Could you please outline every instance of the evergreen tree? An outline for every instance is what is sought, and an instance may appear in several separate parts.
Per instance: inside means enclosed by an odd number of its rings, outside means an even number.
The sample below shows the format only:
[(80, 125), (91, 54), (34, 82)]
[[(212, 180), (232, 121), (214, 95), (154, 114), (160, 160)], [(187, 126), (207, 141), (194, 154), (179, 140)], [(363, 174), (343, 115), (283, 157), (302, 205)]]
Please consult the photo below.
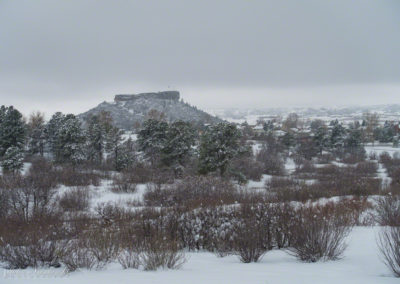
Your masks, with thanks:
[(66, 116), (60, 112), (56, 112), (51, 118), (47, 124), (46, 126), (45, 133), (49, 150), (55, 160), (61, 160), (62, 152), (61, 154), (62, 148), (58, 135), (61, 128), (64, 122), (65, 122)]
[(243, 150), (239, 143), (241, 135), (240, 131), (236, 127), (236, 125), (228, 123), (220, 123), (216, 125), (208, 127), (201, 137), (199, 152), (200, 173), (205, 174), (219, 170), (220, 175), (223, 176), (227, 169), (231, 160), (235, 157), (243, 152)]
[(333, 120), (335, 121), (331, 121), (330, 126), (331, 124), (331, 130), (329, 140), (329, 146), (332, 152), (333, 151), (339, 151), (343, 149), (344, 145), (345, 136), (346, 134), (345, 129), (342, 125), (342, 124), (337, 121), (339, 120)]
[(84, 153), (84, 149), (86, 138), (84, 131), (78, 118), (71, 114), (65, 115), (59, 112), (53, 115), (46, 128), (46, 132), (50, 146), (50, 150), (56, 162), (77, 164), (85, 159)]
[(24, 157), (23, 151), (20, 147), (14, 146), (10, 146), (7, 150), (1, 161), (1, 165), (3, 169), (4, 172), (15, 172), (20, 171), (23, 165), (23, 161)]
[(281, 140), (283, 145), (286, 146), (287, 149), (289, 149), (294, 146), (296, 145), (296, 143), (294, 135), (290, 132), (286, 132), (282, 137)]
[(131, 167), (135, 162), (135, 154), (134, 143), (133, 141), (130, 137), (128, 140), (124, 142), (119, 146), (117, 147), (118, 149), (118, 154), (116, 157), (115, 162), (115, 166), (116, 170), (120, 171)]
[(3, 158), (7, 151), (11, 147), (16, 147), (22, 150), (24, 146), (25, 137), (26, 131), (26, 127), (21, 113), (12, 106), (8, 107), (2, 106), (0, 108), (0, 157)]
[(190, 156), (193, 152), (192, 146), (194, 146), (195, 142), (195, 131), (189, 122), (177, 121), (168, 126), (166, 133), (165, 142), (162, 149), (162, 161), (165, 165), (170, 166), (184, 166), (185, 162)]
[(86, 152), (88, 160), (98, 163), (101, 163), (103, 159), (104, 148), (105, 144), (105, 137), (106, 135), (104, 127), (102, 127), (100, 119), (98, 115), (90, 116), (87, 122), (87, 148)]
[(327, 148), (329, 144), (329, 140), (327, 128), (324, 126), (319, 126), (315, 131), (313, 138), (313, 143), (314, 141), (315, 146), (318, 150), (319, 154), (322, 155), (323, 150)]
[(145, 156), (149, 159), (152, 165), (154, 165), (160, 156), (162, 151), (166, 144), (168, 125), (166, 122), (158, 120), (153, 119), (149, 119), (144, 122), (142, 129), (138, 132), (138, 138), (137, 142), (139, 147), (139, 150), (144, 152)]
[(345, 140), (345, 148), (346, 152), (354, 154), (362, 154), (365, 152), (364, 148), (362, 144), (362, 133), (360, 128), (355, 125), (350, 125), (347, 136)]
[(109, 156), (113, 161), (115, 170), (119, 171), (123, 169), (124, 167), (124, 159), (122, 156), (123, 153), (121, 144), (122, 144), (124, 131), (118, 128), (113, 126), (109, 130), (107, 134), (106, 141), (106, 149), (109, 155)]
[(72, 114), (65, 115), (65, 119), (60, 128), (57, 132), (58, 143), (57, 143), (60, 147), (60, 153), (59, 162), (70, 162), (73, 164), (77, 164), (85, 159), (84, 154), (84, 146), (86, 138), (84, 131), (81, 126), (81, 121)]
[(28, 139), (28, 153), (32, 155), (40, 154), (42, 157), (44, 153), (45, 140), (46, 142), (45, 123), (44, 116), (41, 112), (37, 112), (32, 114), (31, 113), (27, 127), (28, 129), (27, 133)]

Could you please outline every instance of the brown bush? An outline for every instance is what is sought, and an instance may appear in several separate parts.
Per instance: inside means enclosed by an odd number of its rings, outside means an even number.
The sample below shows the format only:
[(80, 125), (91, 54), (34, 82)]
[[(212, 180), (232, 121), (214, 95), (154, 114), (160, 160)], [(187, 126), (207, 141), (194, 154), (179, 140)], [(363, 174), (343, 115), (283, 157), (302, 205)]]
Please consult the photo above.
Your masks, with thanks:
[(163, 186), (156, 184), (149, 185), (146, 192), (143, 197), (144, 203), (148, 206), (183, 206), (192, 208), (202, 206), (212, 206), (218, 204), (233, 204), (237, 199), (237, 191), (232, 183), (219, 177), (203, 176), (196, 176), (194, 177), (188, 177), (171, 185)]
[(38, 177), (33, 178), (31, 175), (24, 177), (20, 175), (16, 175), (3, 175), (0, 180), (0, 188), (2, 188), (4, 198), (7, 198), (8, 207), (7, 214), (19, 219), (21, 221), (27, 222), (42, 215), (45, 215), (53, 211), (57, 210), (57, 208), (53, 206), (53, 198), (55, 191), (52, 183), (48, 183), (44, 181), (46, 178), (42, 179)]
[(140, 256), (140, 261), (143, 266), (144, 270), (156, 270), (160, 268), (179, 269), (187, 260), (184, 253), (179, 251), (178, 247), (175, 241), (166, 239), (165, 237), (157, 236), (153, 236), (145, 240), (144, 244), (143, 251)]
[(390, 194), (386, 196), (381, 197), (377, 200), (377, 204), (375, 208), (376, 210), (376, 221), (382, 226), (400, 226), (400, 196), (398, 195)]
[(57, 181), (61, 184), (68, 186), (87, 186), (91, 185), (98, 186), (100, 185), (100, 175), (92, 171), (66, 166), (60, 167), (56, 170), (57, 177)]
[(42, 216), (38, 220), (22, 221), (19, 219), (13, 219), (9, 218), (1, 221), (0, 226), (0, 259), (7, 264), (7, 268), (14, 269), (23, 269), (29, 267), (51, 266), (58, 267), (60, 264), (60, 256), (64, 253), (65, 245), (65, 235), (60, 216), (54, 215)]
[(296, 212), (295, 224), (292, 228), (292, 233), (293, 239), (288, 252), (303, 261), (310, 262), (315, 262), (319, 260), (335, 260), (340, 258), (346, 248), (345, 240), (351, 229), (351, 225), (346, 218), (341, 218), (340, 213), (331, 209), (335, 207), (330, 206), (318, 207), (313, 206), (309, 207), (304, 207)]
[(240, 261), (244, 263), (258, 262), (263, 255), (269, 250), (272, 249), (272, 219), (273, 217), (271, 208), (269, 205), (255, 204), (247, 204), (241, 206), (238, 220), (233, 227), (233, 253), (239, 256)]
[(386, 265), (393, 273), (396, 277), (400, 277), (400, 227), (396, 226), (390, 227), (383, 227), (379, 235), (378, 242), (378, 246), (380, 250), (383, 260)]
[(137, 180), (132, 172), (123, 172), (113, 177), (112, 191), (118, 193), (132, 193), (136, 192), (137, 188), (137, 184), (134, 182)]
[(63, 193), (60, 197), (58, 203), (62, 210), (67, 211), (87, 211), (89, 208), (90, 197), (89, 188), (87, 187), (76, 187)]

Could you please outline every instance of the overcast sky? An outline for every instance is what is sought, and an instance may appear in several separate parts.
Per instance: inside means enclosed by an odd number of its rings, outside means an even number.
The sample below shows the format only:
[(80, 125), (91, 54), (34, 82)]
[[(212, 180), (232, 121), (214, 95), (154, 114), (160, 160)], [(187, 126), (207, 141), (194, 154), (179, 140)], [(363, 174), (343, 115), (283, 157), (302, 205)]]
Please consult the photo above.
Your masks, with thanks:
[(400, 0), (297, 1), (235, 0), (195, 0), (89, 1), (83, 0), (45, 1), (0, 0), (0, 104), (13, 105), (25, 113), (40, 109), (49, 113), (59, 110), (76, 113), (84, 111), (105, 100), (111, 101), (116, 93), (136, 93), (144, 91), (179, 90), (185, 100), (205, 109), (227, 107), (265, 107), (291, 105), (332, 105), (400, 103)]

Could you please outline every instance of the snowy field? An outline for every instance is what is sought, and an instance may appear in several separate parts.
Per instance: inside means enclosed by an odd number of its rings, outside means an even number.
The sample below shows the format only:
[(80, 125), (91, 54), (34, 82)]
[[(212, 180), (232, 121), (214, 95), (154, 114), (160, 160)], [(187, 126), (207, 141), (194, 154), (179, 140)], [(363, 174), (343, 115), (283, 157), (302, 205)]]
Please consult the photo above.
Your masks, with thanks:
[(390, 144), (378, 144), (374, 145), (370, 144), (365, 146), (365, 149), (368, 155), (371, 153), (375, 153), (379, 156), (381, 153), (386, 152), (393, 156), (395, 153), (399, 153), (400, 155), (400, 148), (396, 148), (394, 147)]
[(379, 252), (375, 240), (378, 228), (356, 227), (348, 238), (348, 248), (345, 252), (343, 260), (313, 263), (303, 263), (283, 251), (276, 250), (268, 252), (259, 263), (243, 264), (234, 256), (219, 258), (209, 252), (187, 253), (188, 261), (180, 270), (169, 270), (150, 272), (130, 269), (124, 270), (116, 263), (108, 266), (105, 270), (97, 271), (90, 271), (84, 270), (64, 275), (62, 269), (38, 270), (31, 269), (15, 271), (0, 269), (0, 284), (16, 283), (43, 284), (64, 283), (79, 284), (83, 283), (106, 284), (112, 283), (125, 284), (139, 283), (143, 284), (150, 283), (188, 283), (195, 284), (199, 283), (232, 284), (240, 283), (275, 284), (285, 283), (324, 284), (349, 284), (400, 283), (399, 279), (394, 277), (379, 259)]

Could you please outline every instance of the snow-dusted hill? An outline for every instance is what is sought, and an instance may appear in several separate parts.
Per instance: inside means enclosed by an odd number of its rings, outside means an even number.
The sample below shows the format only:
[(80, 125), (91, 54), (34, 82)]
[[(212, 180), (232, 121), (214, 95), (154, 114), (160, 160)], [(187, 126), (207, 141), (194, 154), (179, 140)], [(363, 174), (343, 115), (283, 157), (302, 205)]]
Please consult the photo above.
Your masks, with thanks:
[(115, 125), (122, 129), (129, 130), (133, 129), (135, 125), (144, 121), (151, 110), (155, 110), (164, 114), (167, 121), (172, 122), (172, 121), (181, 120), (204, 124), (208, 123), (212, 124), (221, 121), (221, 120), (180, 100), (180, 94), (176, 91), (163, 91), (165, 92), (153, 93), (145, 93), (133, 95), (116, 95), (114, 101), (115, 102), (103, 102), (96, 107), (78, 116), (83, 119), (92, 114), (96, 114), (102, 111), (106, 111), (110, 113), (114, 121)]

